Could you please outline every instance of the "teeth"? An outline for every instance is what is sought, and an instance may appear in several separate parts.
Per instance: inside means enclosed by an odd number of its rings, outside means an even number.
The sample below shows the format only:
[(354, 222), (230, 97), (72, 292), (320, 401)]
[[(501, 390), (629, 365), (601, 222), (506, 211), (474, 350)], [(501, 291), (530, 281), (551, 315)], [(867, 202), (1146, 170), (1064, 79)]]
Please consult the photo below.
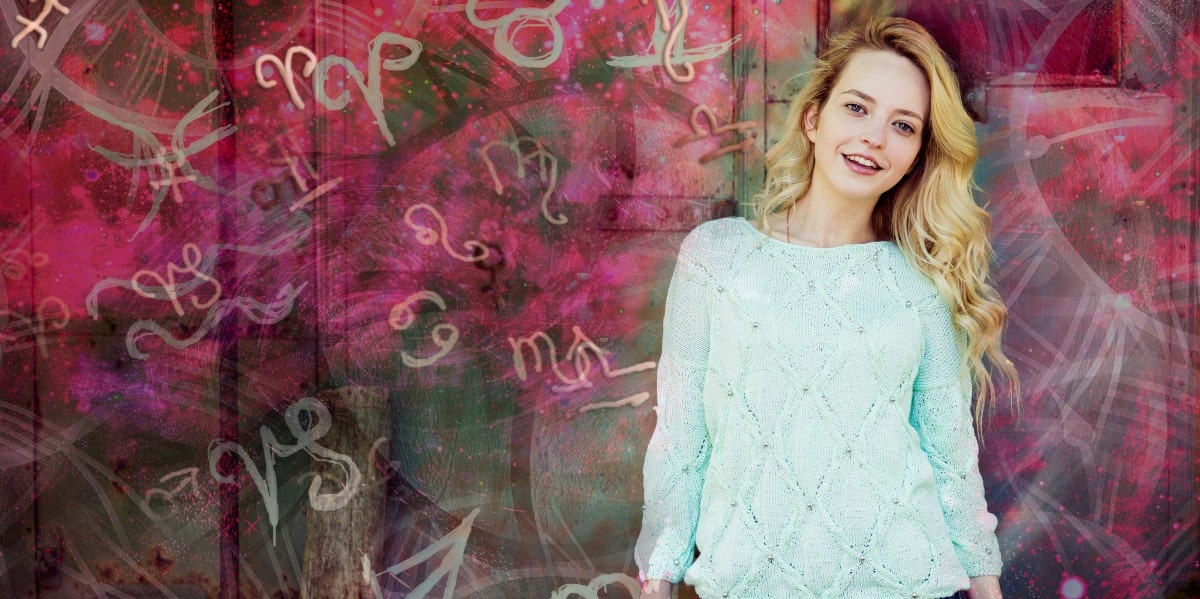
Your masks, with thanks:
[(869, 167), (878, 169), (879, 167), (872, 162), (864, 158), (856, 156), (847, 156), (848, 159), (852, 161)]

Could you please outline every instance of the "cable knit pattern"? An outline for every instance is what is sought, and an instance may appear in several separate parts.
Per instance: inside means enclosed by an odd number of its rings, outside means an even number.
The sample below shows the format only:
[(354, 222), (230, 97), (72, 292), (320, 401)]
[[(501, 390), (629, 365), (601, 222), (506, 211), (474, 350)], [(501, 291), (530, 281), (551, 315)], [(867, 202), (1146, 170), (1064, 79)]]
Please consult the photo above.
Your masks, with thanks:
[(684, 238), (668, 292), (658, 373), (657, 421), (644, 462), (645, 506), (635, 557), (641, 577), (691, 584), (702, 598), (816, 598), (831, 599), (940, 598), (969, 587), (969, 576), (1000, 575), (1002, 563), (995, 531), (997, 520), (987, 509), (970, 409), (971, 387), (964, 373), (949, 308), (930, 281), (910, 265), (891, 241), (812, 249), (772, 239), (740, 217), (705, 222)]

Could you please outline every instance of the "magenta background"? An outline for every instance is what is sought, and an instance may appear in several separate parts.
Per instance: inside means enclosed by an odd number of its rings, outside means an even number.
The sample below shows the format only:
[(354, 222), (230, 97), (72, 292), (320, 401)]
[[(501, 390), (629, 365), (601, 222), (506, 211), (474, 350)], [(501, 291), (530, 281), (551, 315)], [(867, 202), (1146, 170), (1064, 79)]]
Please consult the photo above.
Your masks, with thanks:
[[(675, 84), (661, 68), (606, 65), (613, 57), (650, 53), (654, 3), (576, 0), (555, 17), (565, 33), (561, 56), (546, 68), (522, 68), (496, 52), (492, 35), (447, 3), (178, 2), (78, 1), (48, 19), (46, 47), (7, 43), (43, 2), (0, 0), (7, 32), (0, 42), (0, 261), (0, 597), (70, 597), (107, 591), (205, 597), (238, 588), (247, 596), (297, 596), (306, 541), (308, 459), (279, 457), (279, 542), (272, 545), (262, 500), (244, 469), (234, 510), (220, 503), (231, 491), (208, 473), (208, 444), (230, 430), (262, 469), (261, 425), (291, 444), (283, 413), (295, 400), (358, 390), (381, 394), (386, 410), (387, 521), (372, 532), (375, 571), (400, 563), (447, 533), (478, 506), (458, 583), (458, 596), (539, 596), (610, 573), (636, 574), (631, 552), (640, 521), (641, 456), (653, 427), (654, 370), (607, 378), (593, 358), (589, 388), (557, 393), (549, 370), (519, 378), (508, 339), (545, 331), (563, 355), (577, 325), (619, 369), (658, 359), (664, 295), (680, 238), (700, 221), (729, 214), (756, 189), (764, 144), (778, 135), (791, 76), (811, 59), (823, 14), (832, 26), (879, 8), (870, 3), (693, 2), (686, 32), (688, 49), (743, 35), (730, 51), (697, 63), (695, 81)], [(973, 97), (983, 158), (976, 173), (994, 219), (997, 282), (1013, 311), (1005, 346), (1024, 379), (1021, 415), (1002, 405), (987, 430), (981, 464), (1005, 557), (1005, 597), (1200, 597), (1196, 470), (1197, 260), (1200, 41), (1195, 4), (1177, 2), (1045, 3), (1041, 12), (1013, 1), (897, 4), (941, 36)], [(382, 32), (401, 33), (422, 43), (421, 59), (407, 70), (382, 74), (383, 113), (396, 143), (389, 146), (356, 85), (345, 111), (329, 110), (314, 100), (310, 78), (296, 77), (306, 109), (294, 108), (282, 84), (265, 90), (254, 81), (253, 58), (297, 45), (345, 57), (366, 72), (369, 42)], [(170, 304), (102, 283), (182, 263), (185, 244), (196, 244), (227, 298), (269, 302), (287, 285), (301, 289), (279, 323), (257, 324), (234, 310), (197, 343), (177, 349), (150, 335), (137, 341), (145, 360), (130, 355), (125, 336), (138, 322), (154, 321), (179, 338), (202, 327), (211, 284), (181, 295), (182, 318)], [(184, 129), (185, 146), (228, 123), (237, 131), (188, 159), (214, 186), (180, 183), (183, 203), (160, 197), (156, 216), (151, 169), (118, 166), (96, 149), (134, 153), (134, 134), (98, 116), (101, 111), (142, 128), (169, 149), (176, 123), (213, 90), (227, 94), (235, 113), (210, 112)], [(557, 184), (547, 207), (569, 219), (559, 226), (541, 216), (539, 165), (519, 177), (514, 153), (493, 149), (501, 195), (478, 152), (486, 143), (535, 136), (557, 160)], [(440, 245), (422, 245), (403, 215), (422, 202), (445, 217), (451, 248), (474, 238), (503, 254), (503, 265), (457, 261)], [(744, 138), (731, 132), (675, 148), (697, 103), (724, 120), (756, 120), (751, 149), (701, 164), (703, 154)], [(310, 186), (342, 178), (335, 188), (293, 213), (286, 206), (299, 196), (281, 159), (283, 144), (315, 163)], [(198, 467), (195, 489), (152, 504), (158, 523), (137, 504), (167, 473)], [(408, 368), (399, 353), (434, 354), (429, 333), (440, 322), (458, 327), (458, 343), (432, 367)], [(421, 301), (413, 327), (397, 332), (387, 324), (392, 306), (423, 289), (441, 294), (448, 309)], [(402, 596), (432, 573), (440, 558), (382, 582), (385, 596)], [(237, 529), (237, 583), (220, 561), (222, 532)], [(272, 255), (214, 249), (220, 244), (261, 245), (282, 238), (295, 244)], [(519, 35), (517, 48), (529, 52), (550, 37), (534, 27)], [(647, 392), (641, 405), (580, 410)], [(262, 187), (276, 179), (286, 197), (272, 206)], [(488, 19), (541, 0), (479, 10)], [(360, 431), (354, 418), (334, 418), (334, 430)], [(231, 7), (234, 26), (222, 28), (214, 10)], [(365, 451), (351, 455), (364, 473), (375, 472)], [(62, 328), (54, 298), (70, 311)], [(226, 41), (233, 60), (215, 59)], [(329, 90), (346, 78), (333, 69)]]

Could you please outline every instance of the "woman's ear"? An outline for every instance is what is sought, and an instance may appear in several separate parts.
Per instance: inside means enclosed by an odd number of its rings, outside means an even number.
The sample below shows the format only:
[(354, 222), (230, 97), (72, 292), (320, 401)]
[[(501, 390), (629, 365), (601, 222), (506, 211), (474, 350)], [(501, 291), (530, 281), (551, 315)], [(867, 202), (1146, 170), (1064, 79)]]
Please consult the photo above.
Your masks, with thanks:
[(813, 104), (809, 104), (804, 111), (803, 126), (805, 132), (810, 142), (815, 144), (816, 139), (817, 119), (817, 107)]

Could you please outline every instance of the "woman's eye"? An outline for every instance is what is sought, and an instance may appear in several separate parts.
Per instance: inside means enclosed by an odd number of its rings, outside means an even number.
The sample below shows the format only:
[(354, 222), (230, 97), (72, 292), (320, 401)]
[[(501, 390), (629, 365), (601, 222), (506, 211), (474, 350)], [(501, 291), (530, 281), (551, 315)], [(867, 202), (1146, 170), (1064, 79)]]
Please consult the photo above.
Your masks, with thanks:
[(858, 112), (858, 110), (853, 110), (856, 108), (862, 108), (861, 105), (854, 103), (848, 103), (850, 104), (846, 104), (846, 107), (856, 112)]
[(899, 124), (903, 126), (905, 131), (911, 133), (915, 132), (915, 128), (912, 127), (912, 126), (905, 122), (900, 122)]

